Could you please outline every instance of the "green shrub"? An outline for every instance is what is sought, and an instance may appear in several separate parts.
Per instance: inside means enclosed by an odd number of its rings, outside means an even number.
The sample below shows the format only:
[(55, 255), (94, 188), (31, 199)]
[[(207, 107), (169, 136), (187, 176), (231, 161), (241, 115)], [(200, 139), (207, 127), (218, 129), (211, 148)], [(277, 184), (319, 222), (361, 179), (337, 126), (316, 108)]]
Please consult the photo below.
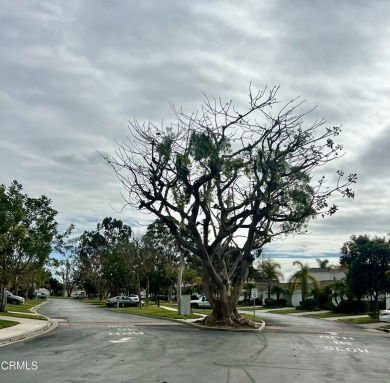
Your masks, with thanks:
[(334, 307), (332, 311), (335, 313), (358, 314), (361, 313), (367, 313), (369, 310), (369, 305), (367, 301), (361, 301), (351, 300), (353, 301), (343, 300), (345, 301), (341, 301), (339, 305)]
[(299, 307), (301, 307), (298, 309), (305, 310), (309, 310), (311, 311), (318, 310), (317, 303), (315, 299), (311, 298), (308, 298), (304, 300)]
[(378, 311), (368, 312), (368, 316), (375, 319), (375, 318), (379, 318), (380, 313), (379, 309)]
[(276, 299), (275, 305), (282, 307), (285, 307), (287, 303), (287, 300), (285, 299), (278, 299), (277, 301)]
[(330, 301), (327, 302), (323, 304), (323, 309), (326, 310), (333, 311), (334, 307), (335, 307), (334, 304)]
[(264, 301), (264, 306), (267, 307), (271, 307), (275, 306), (276, 302), (275, 299), (271, 298), (265, 298)]

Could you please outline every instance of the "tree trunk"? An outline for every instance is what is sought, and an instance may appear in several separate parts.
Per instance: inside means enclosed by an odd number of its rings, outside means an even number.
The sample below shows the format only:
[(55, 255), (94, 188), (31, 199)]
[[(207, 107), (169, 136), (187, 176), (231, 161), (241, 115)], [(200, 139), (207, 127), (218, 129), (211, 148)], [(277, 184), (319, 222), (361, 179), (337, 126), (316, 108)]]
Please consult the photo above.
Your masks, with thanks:
[(182, 279), (185, 264), (184, 263), (184, 255), (181, 251), (180, 255), (180, 259), (178, 276), (177, 285), (177, 300), (178, 314), (182, 313), (181, 312), (181, 299), (182, 293), (181, 295)]
[(149, 277), (147, 273), (146, 278), (146, 289), (145, 287), (146, 295), (146, 307), (149, 307), (149, 284), (150, 286), (149, 281)]
[(141, 310), (142, 308), (143, 307), (141, 301), (142, 303), (141, 294), (141, 287), (140, 283), (139, 276), (137, 276), (137, 283), (136, 281), (137, 289), (137, 293), (139, 300), (139, 306)]
[(201, 322), (205, 325), (210, 326), (245, 327), (254, 328), (256, 327), (255, 323), (242, 317), (237, 311), (235, 303), (231, 301), (231, 297), (226, 297), (223, 299), (219, 299), (214, 302), (214, 306), (211, 315), (205, 317)]
[(374, 312), (378, 311), (378, 304), (379, 294), (374, 294), (374, 298), (372, 310)]
[(14, 286), (14, 294), (17, 295), (18, 295), (20, 283), (16, 280)]
[(66, 292), (68, 297), (71, 297), (72, 289), (69, 285), (70, 284), (66, 283)]
[(249, 256), (243, 258), (240, 267), (239, 273), (234, 279), (234, 285), (232, 285), (226, 269), (226, 265), (223, 261), (218, 267), (218, 269), (214, 268), (208, 257), (202, 258), (202, 288), (213, 310), (211, 315), (204, 318), (203, 323), (206, 325), (210, 325), (234, 327), (256, 327), (254, 323), (241, 317), (236, 308), (244, 284), (247, 280), (249, 268), (253, 261)]
[(6, 285), (1, 284), (0, 287), (0, 312), (7, 312), (6, 307), (7, 303), (6, 286)]

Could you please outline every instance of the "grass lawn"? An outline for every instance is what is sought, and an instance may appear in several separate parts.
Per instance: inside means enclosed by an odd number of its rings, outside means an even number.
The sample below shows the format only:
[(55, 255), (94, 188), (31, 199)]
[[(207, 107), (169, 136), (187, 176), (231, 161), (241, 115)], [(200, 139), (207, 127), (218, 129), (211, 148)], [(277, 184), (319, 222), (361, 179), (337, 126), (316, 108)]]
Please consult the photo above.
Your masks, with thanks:
[(90, 304), (100, 306), (106, 306), (107, 299), (104, 299), (100, 301), (99, 298), (84, 298), (86, 299), (82, 299), (79, 301)]
[(319, 313), (317, 314), (313, 313), (305, 315), (305, 317), (318, 318), (324, 318), (337, 317), (350, 316), (354, 314), (336, 313), (328, 312), (326, 313)]
[(46, 317), (45, 317), (41, 315), (33, 315), (25, 313), (11, 313), (7, 312), (5, 313), (1, 312), (0, 315), (3, 316), (18, 318), (32, 319), (37, 320), (47, 320)]
[[(177, 312), (164, 309), (160, 307), (154, 306), (144, 307), (143, 309), (137, 308), (114, 308), (110, 310), (121, 312), (136, 314), (146, 315), (150, 315), (164, 317), (174, 319), (201, 319), (201, 317), (193, 314), (185, 316), (183, 315), (177, 314)], [(194, 313), (199, 313), (208, 315), (213, 310), (207, 309), (203, 310), (199, 309), (194, 311)], [(253, 319), (253, 315), (242, 315), (247, 319), (257, 322), (262, 322), (262, 320), (258, 318)]]
[(275, 310), (269, 311), (269, 313), (284, 314), (291, 314), (307, 312), (310, 313), (314, 311), (304, 310), (298, 310), (294, 308), (290, 308), (292, 309), (285, 309)]
[(196, 313), (207, 315), (210, 315), (212, 313), (212, 309), (205, 309), (199, 308), (201, 309), (193, 309), (193, 312)]
[[(15, 321), (1, 320), (0, 318), (0, 329), (1, 329), (14, 326), (20, 323)], [(2, 312), (1, 315), (3, 314)]]
[(50, 296), (50, 299), (73, 299), (72, 297), (62, 296)]
[(140, 308), (135, 307), (117, 308), (113, 308), (109, 310), (127, 313), (145, 315), (150, 315), (163, 317), (175, 319), (200, 319), (200, 316), (191, 314), (186, 316), (179, 314), (175, 311), (167, 310), (161, 307), (155, 306), (148, 307)]
[(35, 299), (29, 299), (23, 304), (18, 305), (12, 304), (7, 304), (7, 311), (13, 311), (23, 313), (31, 313), (31, 311), (30, 309), (44, 302), (46, 300), (39, 299), (41, 300)]
[(5, 313), (1, 313), (1, 315), (18, 318), (23, 318), (39, 320), (45, 320), (47, 319), (43, 316), (39, 315), (36, 315), (30, 310), (34, 307), (44, 302), (46, 300), (38, 299), (28, 299), (24, 304), (18, 305), (11, 304), (7, 304), (7, 311), (9, 311)]
[(372, 318), (368, 316), (367, 317), (359, 318), (350, 318), (342, 319), (338, 320), (341, 322), (352, 323), (360, 324), (371, 323), (380, 323), (379, 318)]
[[(253, 311), (254, 306), (239, 306), (238, 304), (237, 309), (238, 310)], [(256, 311), (261, 310), (266, 310), (270, 309), (269, 307), (259, 306), (255, 306), (255, 309)]]
[(256, 317), (255, 316), (255, 319), (253, 315), (244, 314), (240, 314), (240, 315), (249, 320), (253, 321), (257, 323), (259, 323), (263, 322), (260, 318)]

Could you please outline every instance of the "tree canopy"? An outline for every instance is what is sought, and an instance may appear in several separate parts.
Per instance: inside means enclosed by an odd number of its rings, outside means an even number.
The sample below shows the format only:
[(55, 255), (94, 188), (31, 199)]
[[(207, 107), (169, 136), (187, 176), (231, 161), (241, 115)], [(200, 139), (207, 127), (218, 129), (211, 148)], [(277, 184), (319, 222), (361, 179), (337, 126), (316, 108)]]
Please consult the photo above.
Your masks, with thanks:
[(290, 294), (293, 294), (299, 284), (301, 288), (302, 302), (309, 296), (312, 294), (309, 290), (310, 282), (313, 286), (313, 290), (318, 292), (319, 288), (319, 283), (315, 277), (310, 274), (310, 267), (308, 264), (304, 264), (297, 260), (293, 262), (293, 266), (298, 266), (299, 270), (297, 271), (291, 276), (289, 290), (290, 288)]
[(316, 260), (318, 264), (319, 268), (325, 268), (329, 267), (329, 261), (328, 259), (324, 259), (316, 258)]
[(84, 277), (95, 289), (100, 299), (102, 300), (110, 287), (114, 294), (118, 293), (119, 286), (121, 285), (121, 279), (125, 265), (118, 247), (130, 243), (131, 233), (131, 228), (120, 220), (117, 220), (110, 217), (105, 217), (102, 222), (97, 224), (96, 230), (86, 231), (80, 237), (79, 253), (82, 271)]
[(390, 277), (389, 273), (390, 267), (390, 241), (385, 238), (381, 238), (377, 237), (371, 238), (367, 235), (360, 235), (358, 236), (352, 236), (351, 239), (344, 244), (341, 250), (340, 264), (347, 267), (347, 285), (351, 293), (359, 299), (366, 295), (370, 296), (374, 304), (374, 312), (377, 308), (379, 295), (390, 291)]
[(258, 269), (260, 273), (261, 279), (268, 283), (268, 298), (270, 298), (271, 294), (271, 288), (272, 282), (277, 283), (279, 283), (283, 278), (283, 273), (279, 270), (281, 270), (281, 265), (275, 261), (271, 259), (264, 259), (259, 265)]
[(37, 198), (33, 198), (24, 193), (22, 185), (14, 180), (9, 187), (2, 185), (0, 187), (0, 311), (6, 311), (6, 297), (5, 292), (7, 285), (11, 283), (17, 284), (22, 277), (27, 275), (30, 276), (36, 271), (41, 272), (43, 267), (51, 252), (53, 240), (57, 232), (57, 222), (54, 220), (58, 212), (51, 207), (51, 200), (45, 196)]
[(324, 127), (325, 121), (320, 119), (305, 127), (304, 119), (309, 112), (300, 112), (301, 104), (297, 98), (281, 106), (276, 98), (278, 87), (269, 91), (249, 92), (249, 104), (247, 109), (240, 111), (230, 102), (206, 98), (199, 113), (188, 114), (173, 107), (177, 122), (168, 127), (158, 126), (150, 122), (142, 125), (135, 120), (131, 123), (129, 140), (121, 143), (114, 158), (104, 157), (113, 168), (128, 194), (127, 201), (129, 205), (152, 214), (163, 222), (182, 248), (199, 257), (202, 262), (202, 283), (204, 292), (213, 307), (213, 314), (205, 320), (209, 322), (241, 323), (235, 308), (254, 257), (252, 251), (282, 235), (305, 232), (305, 226), (310, 218), (335, 214), (337, 207), (329, 204), (329, 197), (336, 191), (347, 197), (353, 197), (353, 191), (348, 187), (356, 181), (355, 173), (345, 177), (343, 171), (338, 171), (334, 186), (326, 187), (324, 175), (316, 180), (312, 172), (341, 155), (342, 147), (333, 140), (340, 134), (340, 127)]

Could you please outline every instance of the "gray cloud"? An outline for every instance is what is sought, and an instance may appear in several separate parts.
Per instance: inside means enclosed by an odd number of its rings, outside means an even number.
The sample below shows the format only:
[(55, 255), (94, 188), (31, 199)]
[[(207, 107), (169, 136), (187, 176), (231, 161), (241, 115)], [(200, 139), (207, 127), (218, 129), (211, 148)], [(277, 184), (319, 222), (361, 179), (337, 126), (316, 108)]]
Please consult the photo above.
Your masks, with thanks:
[(389, 124), (390, 58), (388, 21), (390, 14), (390, 5), (380, 1), (280, 1), (267, 2), (249, 1), (242, 4), (226, 1), (184, 3), (180, 1), (120, 2), (94, 1), (93, 6), (87, 1), (32, 1), (2, 3), (0, 45), (0, 167), (1, 183), (8, 184), (15, 178), (33, 195), (45, 194), (52, 198), (62, 226), (75, 222), (80, 231), (92, 228), (106, 215), (116, 216), (135, 226), (148, 224), (152, 218), (127, 209), (117, 214), (123, 205), (121, 185), (97, 152), (114, 153), (116, 140), (126, 139), (128, 119), (168, 123), (173, 117), (169, 102), (182, 107), (189, 113), (198, 110), (205, 94), (227, 100), (233, 99), (238, 108), (246, 108), (249, 82), (258, 87), (281, 85), (279, 96), (285, 102), (298, 95), (307, 100), (305, 107), (320, 106), (305, 120), (308, 125), (317, 118), (326, 117), (329, 126), (343, 124), (343, 132), (338, 139), (344, 146), (345, 156), (322, 170), (330, 177), (339, 168), (359, 174), (355, 201), (335, 198), (341, 209), (334, 217), (309, 223), (310, 235), (271, 243), (273, 251), (282, 254), (308, 256), (311, 261), (322, 254), (336, 254), (351, 234), (366, 233), (383, 235), (387, 232), (390, 178), (387, 168), (389, 161)]

